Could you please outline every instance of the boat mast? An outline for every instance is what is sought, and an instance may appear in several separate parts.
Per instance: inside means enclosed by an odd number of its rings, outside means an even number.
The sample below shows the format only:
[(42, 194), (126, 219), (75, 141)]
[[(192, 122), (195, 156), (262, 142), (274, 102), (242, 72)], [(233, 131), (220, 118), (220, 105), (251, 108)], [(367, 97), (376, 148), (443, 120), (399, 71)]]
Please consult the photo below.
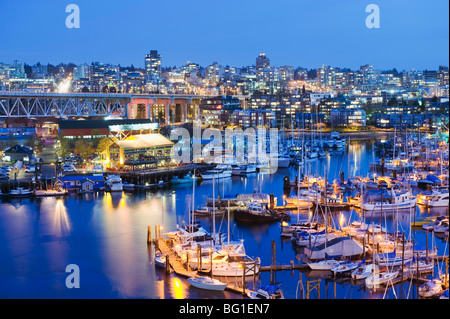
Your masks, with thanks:
[(213, 222), (212, 220), (213, 226), (213, 239), (212, 241), (214, 246), (215, 244), (215, 238), (216, 240), (215, 231), (215, 185), (214, 172), (212, 176), (213, 186)]

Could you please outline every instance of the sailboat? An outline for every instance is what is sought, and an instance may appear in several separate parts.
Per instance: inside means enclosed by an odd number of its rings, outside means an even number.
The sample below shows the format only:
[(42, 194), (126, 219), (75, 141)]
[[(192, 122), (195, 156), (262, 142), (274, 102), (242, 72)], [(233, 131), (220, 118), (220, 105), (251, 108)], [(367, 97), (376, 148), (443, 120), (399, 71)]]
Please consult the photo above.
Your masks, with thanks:
[(222, 282), (217, 279), (212, 278), (205, 276), (196, 276), (194, 277), (190, 277), (187, 279), (188, 283), (194, 287), (207, 290), (222, 291), (227, 287), (227, 284)]
[(371, 288), (383, 284), (387, 283), (391, 281), (398, 276), (398, 271), (386, 271), (382, 272), (375, 272), (373, 273), (365, 279), (365, 283), (368, 288)]
[(272, 284), (273, 285), (269, 285), (263, 289), (261, 288), (256, 291), (248, 291), (247, 296), (251, 299), (284, 299), (284, 296), (282, 291), (279, 287), (279, 283), (278, 285)]

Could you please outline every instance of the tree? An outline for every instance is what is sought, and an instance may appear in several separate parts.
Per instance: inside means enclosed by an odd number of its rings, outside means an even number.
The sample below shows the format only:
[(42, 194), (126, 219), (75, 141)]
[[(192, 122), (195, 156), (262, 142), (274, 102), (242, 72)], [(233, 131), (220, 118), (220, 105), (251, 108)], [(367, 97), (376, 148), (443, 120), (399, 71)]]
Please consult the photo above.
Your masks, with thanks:
[(68, 153), (69, 149), (69, 143), (68, 139), (64, 136), (64, 134), (60, 132), (57, 137), (57, 138), (59, 142), (59, 146), (58, 150), (59, 154), (63, 157)]
[(94, 148), (96, 148), (98, 143), (99, 143), (100, 139), (100, 137), (101, 133), (99, 129), (92, 129), (91, 132), (91, 141)]
[(394, 97), (392, 97), (388, 102), (388, 106), (394, 106), (398, 105), (398, 100)]
[(97, 145), (97, 152), (101, 153), (107, 149), (111, 143), (111, 140), (107, 137), (103, 137), (105, 138), (101, 138)]
[(83, 138), (81, 138), (75, 142), (75, 147), (82, 159), (85, 161), (93, 154), (93, 149), (92, 144), (87, 141)]

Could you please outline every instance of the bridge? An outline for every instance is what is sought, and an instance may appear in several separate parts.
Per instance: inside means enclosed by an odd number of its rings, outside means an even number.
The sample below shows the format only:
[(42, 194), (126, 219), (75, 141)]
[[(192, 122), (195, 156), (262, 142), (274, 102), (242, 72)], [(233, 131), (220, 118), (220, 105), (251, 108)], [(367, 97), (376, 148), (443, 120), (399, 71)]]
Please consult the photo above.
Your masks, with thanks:
[[(211, 95), (169, 94), (131, 94), (109, 93), (36, 93), (16, 91), (0, 91), (0, 117), (21, 119), (40, 118), (98, 117), (106, 117), (110, 116), (124, 118), (143, 118), (162, 123), (185, 123), (190, 119), (194, 119), (198, 113), (201, 99), (212, 97)], [(246, 97), (239, 96), (240, 100)]]

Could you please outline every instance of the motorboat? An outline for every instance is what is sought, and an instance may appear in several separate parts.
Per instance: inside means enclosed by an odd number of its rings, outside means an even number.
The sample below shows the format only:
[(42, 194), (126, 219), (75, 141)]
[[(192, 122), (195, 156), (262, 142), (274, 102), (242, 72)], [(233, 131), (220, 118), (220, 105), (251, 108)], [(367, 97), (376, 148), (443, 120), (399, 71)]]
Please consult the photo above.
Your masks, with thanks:
[(417, 261), (414, 257), (413, 262), (407, 265), (407, 269), (404, 269), (404, 272), (407, 273), (416, 274), (432, 272), (434, 268), (435, 265), (434, 260), (426, 260), (422, 259)]
[(233, 165), (232, 168), (232, 175), (235, 175), (240, 176), (244, 175), (244, 176), (248, 174), (255, 173), (257, 172), (257, 165), (249, 164), (245, 165)]
[(443, 233), (447, 232), (448, 234), (449, 229), (449, 225), (448, 220), (447, 222), (443, 222), (439, 225), (435, 226), (433, 230), (436, 233)]
[(361, 206), (361, 195), (359, 193), (354, 196), (347, 196), (347, 203), (351, 206), (358, 208)]
[(291, 160), (290, 156), (286, 154), (271, 154), (270, 157), (270, 167), (272, 168), (276, 167), (281, 168), (286, 168), (290, 166)]
[(193, 214), (196, 216), (212, 216), (213, 214), (218, 215), (216, 216), (222, 215), (225, 213), (225, 209), (221, 209), (215, 208), (208, 206), (203, 206), (199, 209), (194, 209)]
[(124, 191), (133, 192), (135, 189), (135, 184), (126, 182), (124, 182), (122, 186)]
[(428, 207), (448, 207), (449, 205), (449, 192), (433, 192), (432, 194), (426, 195), (419, 195), (417, 200), (418, 204)]
[(368, 264), (363, 264), (358, 267), (352, 271), (351, 275), (352, 279), (357, 280), (365, 279), (374, 273), (379, 271), (379, 269), (378, 265), (375, 265), (372, 263)]
[(194, 287), (201, 289), (211, 290), (218, 291), (223, 291), (227, 286), (227, 284), (222, 282), (217, 279), (212, 278), (205, 276), (198, 276), (196, 277), (191, 277), (187, 279), (188, 283)]
[(412, 261), (412, 257), (405, 257), (397, 254), (395, 250), (392, 252), (386, 253), (382, 253), (374, 254), (374, 258), (376, 263), (381, 267), (394, 266), (399, 266), (403, 264), (407, 264), (411, 262)]
[(32, 191), (29, 189), (28, 189), (21, 187), (17, 187), (17, 188), (10, 191), (9, 196), (12, 197), (28, 197), (32, 195)]
[(424, 224), (422, 225), (422, 229), (431, 231), (435, 229), (438, 226), (442, 225), (443, 223), (447, 223), (448, 225), (449, 219), (447, 216), (437, 216), (434, 222)]
[(238, 208), (234, 212), (234, 217), (237, 222), (246, 223), (269, 223), (278, 221), (283, 220), (287, 220), (291, 217), (289, 215), (283, 212), (276, 212), (269, 209), (267, 203), (257, 202), (250, 202), (247, 209)]
[(119, 191), (123, 191), (123, 185), (121, 177), (118, 175), (109, 175), (105, 183), (105, 190), (108, 191), (112, 192)]
[(184, 176), (180, 178), (179, 176), (175, 176), (170, 180), (171, 184), (175, 184), (173, 185), (180, 184), (184, 184), (188, 183), (192, 184), (193, 182), (198, 180), (198, 177), (189, 172)]
[(230, 165), (222, 164), (218, 164), (214, 169), (208, 170), (202, 173), (201, 174), (201, 178), (202, 176), (203, 180), (208, 180), (224, 178), (231, 177), (232, 175), (232, 169)]
[(352, 262), (348, 261), (340, 264), (337, 266), (331, 269), (331, 270), (334, 275), (335, 276), (340, 275), (351, 272), (352, 271), (359, 267), (360, 265), (365, 263), (365, 261), (361, 262)]
[(294, 205), (302, 208), (305, 207), (311, 207), (315, 201), (316, 202), (320, 197), (320, 193), (313, 190), (300, 190), (297, 195), (294, 195), (286, 198), (286, 203), (289, 205)]
[(270, 285), (261, 290), (261, 288), (256, 291), (249, 291), (247, 292), (247, 296), (251, 299), (284, 299), (284, 296), (282, 291), (279, 287), (279, 285)]
[(284, 221), (281, 224), (281, 236), (284, 237), (292, 237), (293, 232), (295, 231), (299, 231), (303, 233), (311, 233), (313, 234), (317, 232), (325, 230), (324, 229), (324, 225), (320, 225), (316, 222), (311, 222), (306, 220), (304, 221), (300, 221), (296, 223), (292, 223), (290, 224)]
[(165, 268), (165, 257), (161, 252), (157, 252), (156, 254), (155, 252), (154, 260), (155, 266), (162, 268)]
[(361, 209), (372, 212), (394, 212), (400, 209), (407, 209), (412, 208), (416, 206), (416, 198), (412, 196), (407, 190), (400, 191), (396, 191), (392, 189), (389, 190), (384, 188), (379, 190), (370, 190), (366, 192), (363, 196), (361, 203)]
[(357, 221), (353, 221), (350, 225), (341, 227), (342, 231), (349, 236), (354, 237), (359, 237), (366, 236), (367, 233), (370, 226), (365, 223), (355, 220)]
[(252, 258), (245, 254), (239, 253), (228, 253), (226, 259), (221, 262), (213, 263), (212, 272), (214, 276), (221, 276), (228, 277), (232, 276), (234, 277), (243, 275), (242, 274), (245, 270), (245, 274), (250, 276), (251, 275), (259, 273), (260, 267), (258, 263)]
[(376, 272), (371, 275), (370, 275), (365, 279), (365, 283), (367, 287), (372, 288), (372, 287), (387, 283), (391, 281), (398, 276), (399, 271), (392, 271), (390, 272), (386, 271), (384, 272)]
[(442, 284), (443, 284), (441, 280), (436, 278), (431, 280), (430, 280), (423, 284), (419, 286), (419, 295), (426, 298), (433, 297), (433, 296), (441, 294), (443, 291)]

